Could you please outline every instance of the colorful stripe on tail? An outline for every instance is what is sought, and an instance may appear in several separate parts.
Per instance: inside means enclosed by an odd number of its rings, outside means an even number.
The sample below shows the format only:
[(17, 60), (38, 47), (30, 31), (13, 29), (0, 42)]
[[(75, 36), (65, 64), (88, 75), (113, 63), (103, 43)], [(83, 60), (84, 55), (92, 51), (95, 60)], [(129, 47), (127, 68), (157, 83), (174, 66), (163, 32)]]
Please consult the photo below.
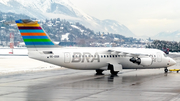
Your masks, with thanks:
[(55, 45), (50, 39), (48, 36), (40, 26), (37, 21), (25, 20), (17, 20), (15, 21), (17, 25), (23, 39), (25, 43), (28, 48), (39, 47), (44, 47), (55, 46)]

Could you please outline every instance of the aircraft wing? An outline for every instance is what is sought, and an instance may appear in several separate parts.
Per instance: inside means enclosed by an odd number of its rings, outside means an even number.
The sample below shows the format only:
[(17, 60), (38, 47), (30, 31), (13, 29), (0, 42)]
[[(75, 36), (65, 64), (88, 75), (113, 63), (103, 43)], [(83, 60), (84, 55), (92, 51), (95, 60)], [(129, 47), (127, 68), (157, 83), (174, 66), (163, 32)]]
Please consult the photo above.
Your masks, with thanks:
[(115, 54), (127, 56), (132, 57), (143, 57), (150, 56), (148, 54), (136, 53), (126, 51), (122, 51), (109, 49), (108, 52), (112, 53), (110, 54)]

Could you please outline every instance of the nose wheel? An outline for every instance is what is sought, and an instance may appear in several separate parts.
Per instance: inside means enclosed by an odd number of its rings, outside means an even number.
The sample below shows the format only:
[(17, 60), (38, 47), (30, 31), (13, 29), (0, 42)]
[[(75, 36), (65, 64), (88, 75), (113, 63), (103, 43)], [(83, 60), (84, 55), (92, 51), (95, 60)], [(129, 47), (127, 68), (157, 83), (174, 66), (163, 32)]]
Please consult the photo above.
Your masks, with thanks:
[(167, 73), (168, 71), (168, 69), (166, 68), (164, 68), (164, 72)]

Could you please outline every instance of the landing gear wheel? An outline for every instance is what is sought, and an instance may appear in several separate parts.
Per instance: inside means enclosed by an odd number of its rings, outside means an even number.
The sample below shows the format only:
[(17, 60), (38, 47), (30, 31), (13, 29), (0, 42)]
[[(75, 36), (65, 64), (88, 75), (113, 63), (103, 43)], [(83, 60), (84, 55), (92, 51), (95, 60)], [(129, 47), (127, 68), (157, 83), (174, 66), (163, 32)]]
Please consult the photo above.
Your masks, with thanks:
[(105, 70), (96, 70), (96, 74), (103, 74), (101, 73)]
[(165, 67), (164, 72), (167, 73), (168, 71), (167, 67), (166, 69)]
[(117, 75), (119, 71), (111, 71), (109, 72), (113, 75)]

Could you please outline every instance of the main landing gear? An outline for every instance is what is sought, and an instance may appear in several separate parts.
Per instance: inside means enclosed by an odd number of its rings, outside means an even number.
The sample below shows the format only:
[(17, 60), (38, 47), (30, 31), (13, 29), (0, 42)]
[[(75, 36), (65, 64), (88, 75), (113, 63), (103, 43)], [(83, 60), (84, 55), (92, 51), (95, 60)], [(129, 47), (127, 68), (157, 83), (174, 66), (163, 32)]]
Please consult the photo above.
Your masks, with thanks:
[(102, 73), (104, 70), (97, 69), (96, 71), (96, 75), (102, 75), (104, 73)]
[(168, 71), (167, 66), (165, 69), (164, 67), (164, 72), (167, 73)]
[(117, 75), (119, 71), (114, 71), (114, 66), (110, 64), (109, 63), (108, 68), (110, 71), (111, 75)]
[[(117, 75), (119, 71), (114, 71), (114, 66), (110, 64), (108, 66), (108, 70), (110, 70), (111, 75), (115, 75), (116, 76)], [(96, 71), (96, 75), (103, 75), (103, 73), (101, 73), (105, 70), (97, 69)]]

